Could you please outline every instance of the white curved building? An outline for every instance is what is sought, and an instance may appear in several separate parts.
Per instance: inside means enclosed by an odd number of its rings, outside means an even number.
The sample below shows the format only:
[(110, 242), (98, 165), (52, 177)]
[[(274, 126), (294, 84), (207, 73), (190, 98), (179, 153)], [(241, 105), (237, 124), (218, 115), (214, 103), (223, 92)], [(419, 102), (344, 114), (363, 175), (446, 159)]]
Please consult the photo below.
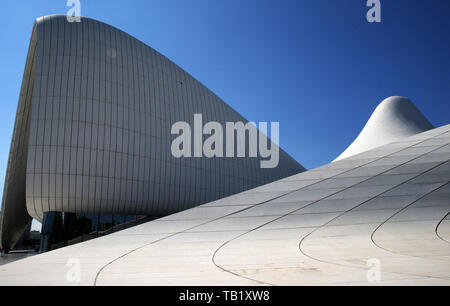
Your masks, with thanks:
[(431, 130), (433, 126), (413, 103), (405, 97), (394, 96), (386, 99), (379, 104), (359, 135), (354, 141), (335, 161), (340, 160), (389, 143), (400, 140), (424, 131)]
[[(150, 222), (104, 237), (46, 253), (0, 267), (0, 285), (199, 285), (402, 285), (450, 285), (450, 124), (407, 137), (299, 174)], [(75, 257), (80, 264), (81, 278), (75, 281), (67, 279), (67, 263)], [(408, 106), (405, 112), (399, 111), (395, 120), (409, 116)], [(423, 122), (419, 115), (417, 124)]]
[(33, 28), (19, 102), (6, 175), (2, 206), (3, 222), (0, 229), (2, 249), (11, 250), (33, 218), (43, 222), (44, 250), (48, 250), (52, 245), (77, 238), (85, 234), (95, 237), (118, 225), (133, 222), (135, 216), (143, 215), (155, 218), (186, 209), (304, 171), (303, 167), (280, 149), (278, 167), (261, 169), (262, 157), (224, 158), (175, 158), (171, 151), (171, 127), (177, 122), (184, 121), (194, 126), (194, 114), (202, 114), (203, 122), (217, 122), (225, 126), (227, 122), (248, 122), (243, 117), (177, 65), (147, 45), (118, 29), (93, 19), (81, 18), (81, 22), (68, 22), (65, 15), (38, 17)]

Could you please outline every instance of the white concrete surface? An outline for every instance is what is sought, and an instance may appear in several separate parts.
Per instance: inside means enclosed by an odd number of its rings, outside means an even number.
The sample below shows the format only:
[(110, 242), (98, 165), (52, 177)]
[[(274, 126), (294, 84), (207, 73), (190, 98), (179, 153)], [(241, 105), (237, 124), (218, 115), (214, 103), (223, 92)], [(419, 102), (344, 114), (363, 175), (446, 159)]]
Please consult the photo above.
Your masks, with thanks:
[[(29, 258), (0, 267), (0, 285), (450, 285), (450, 124), (381, 147), (245, 192), (104, 237)], [(71, 282), (72, 268), (66, 265), (71, 258), (80, 262), (80, 282)], [(368, 263), (379, 263), (380, 282), (369, 282), (377, 279), (366, 276), (378, 275)]]

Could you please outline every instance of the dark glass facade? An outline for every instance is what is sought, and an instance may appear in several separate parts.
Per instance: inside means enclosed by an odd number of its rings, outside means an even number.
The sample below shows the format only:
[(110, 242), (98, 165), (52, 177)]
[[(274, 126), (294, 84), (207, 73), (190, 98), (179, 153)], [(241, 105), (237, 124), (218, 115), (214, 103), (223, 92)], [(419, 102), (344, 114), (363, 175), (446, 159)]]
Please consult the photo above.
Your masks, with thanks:
[(45, 252), (103, 236), (146, 222), (150, 221), (154, 218), (142, 215), (123, 215), (101, 214), (68, 213), (60, 212), (46, 212), (44, 215), (40, 247), (40, 252)]

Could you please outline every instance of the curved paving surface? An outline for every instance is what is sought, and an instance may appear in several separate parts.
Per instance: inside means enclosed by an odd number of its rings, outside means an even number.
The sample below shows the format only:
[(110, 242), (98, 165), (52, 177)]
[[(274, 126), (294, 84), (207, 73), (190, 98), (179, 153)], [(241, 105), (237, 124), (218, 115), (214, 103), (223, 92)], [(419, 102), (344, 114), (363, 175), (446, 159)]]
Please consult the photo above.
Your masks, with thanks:
[[(101, 238), (47, 253), (0, 267), (0, 285), (17, 284), (79, 284), (67, 282), (67, 260), (71, 258), (79, 259), (81, 266), (81, 284), (88, 285), (356, 285), (450, 285), (450, 178), (450, 125), (447, 125), (273, 183)], [(369, 283), (367, 276), (371, 274), (369, 264), (374, 261), (381, 264), (381, 283)]]

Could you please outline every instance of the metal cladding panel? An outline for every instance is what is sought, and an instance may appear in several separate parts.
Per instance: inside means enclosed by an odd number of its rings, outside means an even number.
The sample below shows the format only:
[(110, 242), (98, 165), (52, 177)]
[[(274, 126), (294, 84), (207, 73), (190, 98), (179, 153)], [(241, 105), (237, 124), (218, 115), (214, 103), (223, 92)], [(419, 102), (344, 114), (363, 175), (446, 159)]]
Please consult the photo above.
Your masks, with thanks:
[[(171, 153), (171, 127), (175, 122), (184, 121), (194, 127), (194, 114), (202, 113), (204, 122), (216, 121), (225, 126), (226, 122), (248, 121), (187, 73), (158, 52), (122, 31), (101, 22), (86, 18), (70, 24), (63, 15), (37, 18), (32, 40), (33, 51), (29, 55), (24, 80), (32, 89), (27, 92), (27, 107), (22, 107), (25, 97), (22, 89), (12, 147), (12, 155), (19, 150), (22, 155), (10, 157), (6, 181), (19, 179), (18, 185), (21, 189), (13, 193), (26, 200), (28, 215), (40, 220), (46, 211), (58, 211), (88, 213), (165, 215), (211, 201), (301, 172), (305, 169), (281, 149), (278, 168), (260, 169), (260, 158), (174, 158)], [(10, 201), (12, 192), (6, 183), (3, 203)], [(14, 206), (25, 206), (18, 203), (5, 203)], [(34, 82), (28, 82), (28, 78), (34, 78)]]
[[(27, 164), (34, 166), (33, 161), (27, 161), (29, 149), (28, 142), (31, 132), (31, 137), (36, 138), (34, 126), (30, 126), (31, 106), (34, 97), (34, 93), (36, 58), (36, 26), (34, 26), (30, 43), (20, 94), (11, 144), (4, 187), (2, 202), (2, 221), (0, 225), (0, 245), (1, 249), (9, 250), (21, 236), (31, 223), (32, 220), (26, 208), (26, 190), (29, 186), (30, 182), (26, 182), (26, 170)], [(31, 203), (34, 199), (29, 199)]]

